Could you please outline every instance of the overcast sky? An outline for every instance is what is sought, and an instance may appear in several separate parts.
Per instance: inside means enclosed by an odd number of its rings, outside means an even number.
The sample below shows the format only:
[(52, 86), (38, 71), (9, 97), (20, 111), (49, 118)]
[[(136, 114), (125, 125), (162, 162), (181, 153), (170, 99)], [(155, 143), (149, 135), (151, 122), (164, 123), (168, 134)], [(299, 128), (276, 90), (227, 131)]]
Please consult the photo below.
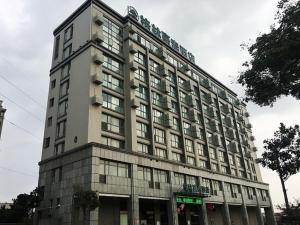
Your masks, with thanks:
[[(38, 174), (38, 164), (41, 154), (45, 114), (53, 40), (52, 31), (84, 1), (80, 0), (14, 0), (6, 1), (2, 4), (0, 8), (0, 25), (1, 29), (0, 42), (0, 99), (4, 100), (4, 105), (7, 109), (6, 117), (0, 142), (0, 202), (9, 201), (20, 193), (29, 192), (37, 186)], [(197, 64), (241, 96), (243, 92), (242, 88), (235, 82), (238, 72), (242, 70), (241, 64), (248, 58), (247, 53), (241, 50), (240, 44), (253, 40), (259, 33), (268, 31), (276, 11), (276, 0), (254, 0), (250, 1), (242, 0), (186, 0), (183, 5), (181, 0), (154, 0), (150, 1), (142, 0), (123, 0), (113, 1), (106, 0), (105, 2), (121, 14), (125, 15), (127, 5), (133, 5), (141, 15), (142, 14), (180, 43), (195, 55)], [(288, 125), (299, 124), (300, 101), (296, 101), (291, 98), (283, 98), (276, 103), (272, 109), (267, 107), (261, 108), (252, 104), (248, 105), (259, 155), (262, 151), (262, 140), (271, 137), (281, 121)], [(279, 180), (276, 174), (266, 169), (262, 169), (263, 180), (269, 184), (274, 205), (283, 203), (283, 197)], [(292, 177), (287, 181), (288, 194), (291, 200), (295, 198), (300, 198), (299, 188), (300, 174)], [(30, 95), (34, 99), (31, 99), (26, 95)], [(21, 88), (24, 92), (16, 88)]]

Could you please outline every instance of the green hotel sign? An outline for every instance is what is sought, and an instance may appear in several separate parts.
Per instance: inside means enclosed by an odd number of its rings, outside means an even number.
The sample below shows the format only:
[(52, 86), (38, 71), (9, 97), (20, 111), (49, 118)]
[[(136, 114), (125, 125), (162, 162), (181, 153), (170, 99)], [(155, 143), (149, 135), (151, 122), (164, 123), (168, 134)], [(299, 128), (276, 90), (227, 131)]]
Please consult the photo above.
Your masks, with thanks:
[(178, 203), (189, 204), (193, 204), (202, 205), (203, 203), (203, 198), (199, 197), (182, 196), (176, 196), (176, 202)]
[(139, 15), (135, 8), (131, 6), (128, 6), (128, 15), (135, 19), (137, 21), (146, 29), (165, 43), (181, 55), (193, 63), (195, 63), (195, 58), (193, 54), (187, 51), (187, 49), (180, 45), (166, 33), (162, 31), (148, 20), (148, 19), (141, 15)]

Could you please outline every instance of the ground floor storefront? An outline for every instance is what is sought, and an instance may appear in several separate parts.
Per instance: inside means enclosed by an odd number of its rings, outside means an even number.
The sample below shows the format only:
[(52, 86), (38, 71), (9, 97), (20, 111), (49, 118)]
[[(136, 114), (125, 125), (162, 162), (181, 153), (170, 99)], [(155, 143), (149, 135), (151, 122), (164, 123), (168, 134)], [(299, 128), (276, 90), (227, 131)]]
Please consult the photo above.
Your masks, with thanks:
[(98, 225), (266, 225), (264, 224), (275, 225), (272, 221), (265, 222), (262, 215), (262, 209), (256, 206), (230, 205), (230, 204), (206, 202), (206, 199), (184, 196), (179, 198), (175, 196), (173, 199), (166, 199), (138, 197), (138, 199), (134, 204), (129, 196), (116, 197), (108, 196), (102, 196), (100, 199), (101, 205), (98, 210)]

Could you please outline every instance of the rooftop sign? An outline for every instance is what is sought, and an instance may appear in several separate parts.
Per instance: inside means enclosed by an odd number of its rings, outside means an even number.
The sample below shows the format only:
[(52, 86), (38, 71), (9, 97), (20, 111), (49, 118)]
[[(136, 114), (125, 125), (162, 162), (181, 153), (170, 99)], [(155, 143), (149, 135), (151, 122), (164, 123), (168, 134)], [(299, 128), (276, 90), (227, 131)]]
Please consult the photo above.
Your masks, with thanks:
[(174, 39), (170, 38), (170, 36), (161, 30), (153, 24), (151, 24), (149, 20), (142, 15), (139, 15), (135, 8), (131, 6), (128, 6), (128, 15), (135, 19), (137, 21), (146, 29), (165, 43), (181, 55), (193, 63), (195, 63), (195, 58), (193, 54), (187, 51), (187, 49), (180, 45)]

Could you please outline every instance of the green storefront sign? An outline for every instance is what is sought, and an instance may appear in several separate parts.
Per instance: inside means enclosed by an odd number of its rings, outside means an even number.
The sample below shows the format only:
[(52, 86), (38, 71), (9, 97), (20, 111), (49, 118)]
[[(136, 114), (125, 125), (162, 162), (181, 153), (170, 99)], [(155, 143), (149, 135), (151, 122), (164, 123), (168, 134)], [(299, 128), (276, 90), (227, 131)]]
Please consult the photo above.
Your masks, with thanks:
[(202, 205), (203, 203), (203, 198), (199, 197), (182, 196), (176, 196), (176, 201), (177, 203), (190, 204), (195, 204)]

